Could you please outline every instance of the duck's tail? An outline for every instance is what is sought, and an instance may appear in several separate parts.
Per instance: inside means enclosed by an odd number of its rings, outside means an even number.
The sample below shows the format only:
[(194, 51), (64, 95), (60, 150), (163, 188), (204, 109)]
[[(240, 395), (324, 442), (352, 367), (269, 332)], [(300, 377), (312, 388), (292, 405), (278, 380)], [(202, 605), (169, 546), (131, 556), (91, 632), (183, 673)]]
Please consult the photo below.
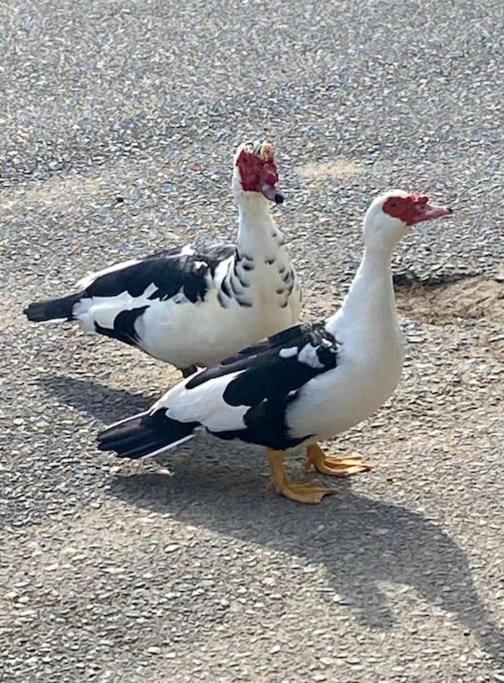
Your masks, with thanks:
[(69, 321), (74, 319), (73, 311), (75, 305), (82, 297), (82, 293), (78, 292), (64, 297), (36, 302), (29, 304), (23, 311), (30, 321), (34, 322), (57, 321)]
[(102, 451), (114, 451), (118, 457), (125, 457), (135, 459), (154, 455), (174, 447), (192, 438), (195, 429), (199, 426), (198, 422), (183, 423), (167, 417), (165, 409), (159, 409), (154, 413), (144, 412), (112, 425), (97, 435), (98, 449)]

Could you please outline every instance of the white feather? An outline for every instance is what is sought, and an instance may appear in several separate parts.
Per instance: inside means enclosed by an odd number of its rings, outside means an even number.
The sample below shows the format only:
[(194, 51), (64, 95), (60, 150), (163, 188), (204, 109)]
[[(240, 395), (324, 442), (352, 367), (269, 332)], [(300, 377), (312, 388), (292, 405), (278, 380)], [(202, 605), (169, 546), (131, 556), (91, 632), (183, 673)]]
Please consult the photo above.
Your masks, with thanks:
[(164, 408), (168, 417), (183, 422), (197, 421), (212, 431), (240, 430), (245, 427), (243, 417), (248, 410), (250, 406), (232, 406), (225, 402), (223, 395), (230, 382), (244, 371), (240, 371), (228, 375), (211, 379), (193, 389), (186, 389), (186, 385), (192, 378), (176, 386), (166, 393), (152, 408), (152, 412)]
[(94, 332), (94, 323), (98, 323), (102, 327), (109, 329), (113, 329), (115, 319), (120, 312), (144, 306), (151, 306), (152, 300), (148, 298), (158, 288), (151, 282), (141, 295), (135, 297), (125, 291), (118, 295), (111, 297), (91, 297), (82, 299), (74, 306), (74, 316), (80, 320), (87, 329)]
[(325, 367), (320, 361), (316, 352), (318, 348), (309, 343), (308, 342), (299, 352), (297, 360), (311, 367), (317, 369)]
[(292, 357), (296, 355), (298, 350), (297, 347), (291, 347), (287, 348), (284, 348), (279, 351), (279, 356), (282, 358), (286, 359)]
[(56, 318), (48, 320), (39, 321), (38, 324), (41, 325), (47, 325), (60, 324), (68, 321), (69, 320), (65, 317), (61, 318)]
[(107, 431), (108, 430), (116, 427), (126, 423), (139, 417), (145, 414), (142, 412), (128, 417), (106, 426)]

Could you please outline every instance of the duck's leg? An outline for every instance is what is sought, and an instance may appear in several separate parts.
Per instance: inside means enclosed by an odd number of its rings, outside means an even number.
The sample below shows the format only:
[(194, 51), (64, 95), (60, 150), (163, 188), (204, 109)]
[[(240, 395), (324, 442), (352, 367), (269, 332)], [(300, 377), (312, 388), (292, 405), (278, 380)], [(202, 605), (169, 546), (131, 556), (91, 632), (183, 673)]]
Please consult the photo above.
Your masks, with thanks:
[(305, 462), (305, 469), (314, 468), (322, 474), (343, 477), (368, 471), (372, 468), (371, 464), (364, 461), (361, 456), (357, 455), (341, 458), (335, 458), (327, 456), (318, 444), (316, 443), (307, 447), (307, 459)]
[(197, 372), (198, 368), (196, 365), (192, 365), (182, 369), (181, 370), (183, 378), (186, 378)]
[(268, 449), (267, 454), (267, 458), (270, 465), (272, 478), (270, 488), (276, 493), (298, 502), (310, 504), (319, 504), (324, 496), (334, 493), (332, 490), (321, 486), (317, 482), (294, 483), (285, 469), (283, 460), (285, 455), (284, 451), (279, 451)]

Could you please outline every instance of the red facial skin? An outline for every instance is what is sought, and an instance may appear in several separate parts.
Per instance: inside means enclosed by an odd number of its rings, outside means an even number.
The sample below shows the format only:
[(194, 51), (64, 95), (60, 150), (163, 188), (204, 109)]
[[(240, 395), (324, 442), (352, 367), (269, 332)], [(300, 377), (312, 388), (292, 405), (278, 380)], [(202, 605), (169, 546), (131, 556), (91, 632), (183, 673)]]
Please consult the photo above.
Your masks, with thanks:
[(383, 205), (383, 212), (393, 217), (401, 220), (406, 224), (410, 226), (417, 223), (445, 216), (451, 213), (451, 209), (440, 206), (436, 206), (429, 204), (429, 197), (425, 195), (420, 195), (412, 194), (405, 197), (399, 196), (392, 196), (387, 198)]
[(247, 191), (263, 192), (264, 186), (274, 189), (278, 179), (278, 173), (273, 158), (263, 159), (245, 149), (241, 151), (236, 163), (240, 171), (242, 188)]

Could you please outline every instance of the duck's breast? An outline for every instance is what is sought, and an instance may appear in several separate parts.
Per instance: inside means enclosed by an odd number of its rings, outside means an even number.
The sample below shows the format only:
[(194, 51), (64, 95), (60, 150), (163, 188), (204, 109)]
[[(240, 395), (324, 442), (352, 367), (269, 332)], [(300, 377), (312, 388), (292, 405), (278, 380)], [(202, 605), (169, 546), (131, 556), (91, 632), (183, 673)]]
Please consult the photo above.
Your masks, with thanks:
[(385, 349), (377, 349), (373, 352), (369, 350), (362, 355), (357, 348), (347, 353), (344, 348), (340, 352), (337, 367), (309, 381), (301, 390), (299, 400), (294, 402), (287, 416), (287, 422), (293, 435), (298, 437), (313, 433), (319, 438), (329, 438), (354, 426), (374, 413), (393, 393), (400, 379), (402, 367), (403, 356), (400, 344), (395, 344)]

